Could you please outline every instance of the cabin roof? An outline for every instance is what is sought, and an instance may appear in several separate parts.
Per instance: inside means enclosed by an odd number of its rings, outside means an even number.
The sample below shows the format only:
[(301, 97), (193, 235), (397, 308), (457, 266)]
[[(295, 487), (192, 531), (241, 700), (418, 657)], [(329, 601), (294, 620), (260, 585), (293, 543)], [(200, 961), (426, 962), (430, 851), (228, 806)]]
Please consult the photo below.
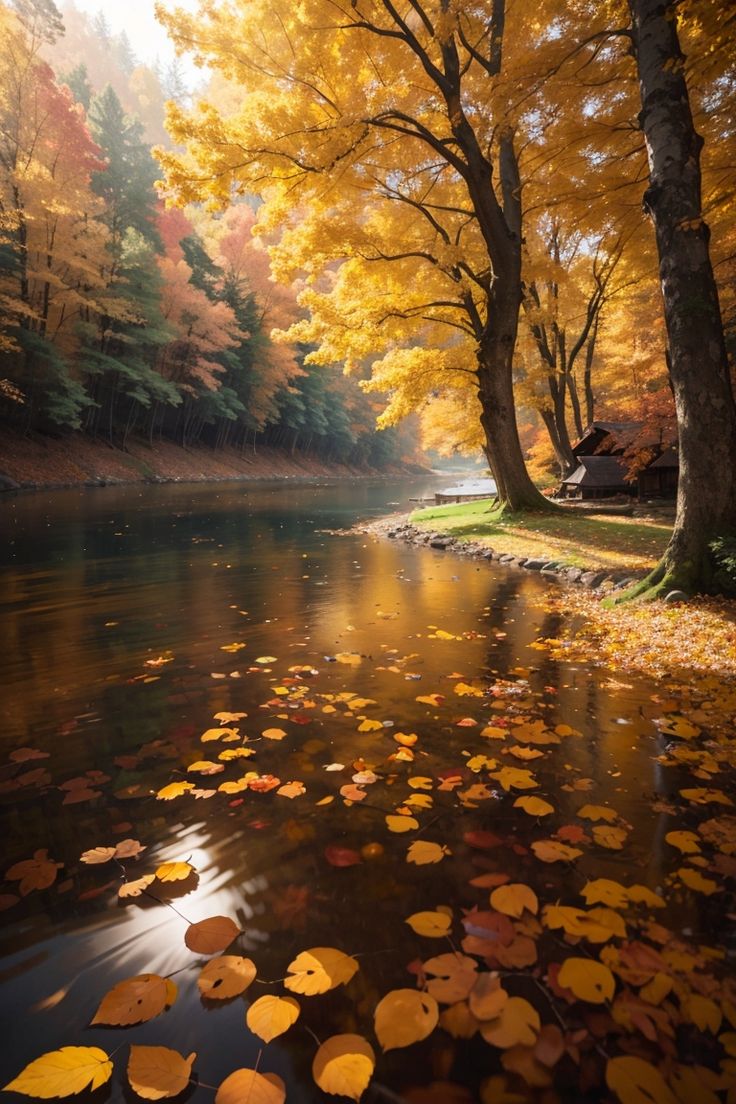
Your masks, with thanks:
[(673, 448), (668, 448), (654, 461), (648, 466), (648, 470), (654, 469), (679, 468), (679, 459), (677, 451)]
[(601, 444), (608, 436), (612, 437), (616, 447), (624, 447), (625, 442), (620, 439), (631, 437), (643, 426), (641, 422), (622, 422), (594, 421), (586, 428), (581, 436), (572, 447), (574, 454), (580, 448), (589, 443), (592, 439), (600, 438)]
[(566, 485), (575, 485), (589, 487), (619, 487), (626, 486), (626, 480), (627, 464), (620, 457), (603, 455), (580, 456), (578, 468), (568, 477), (561, 482)]

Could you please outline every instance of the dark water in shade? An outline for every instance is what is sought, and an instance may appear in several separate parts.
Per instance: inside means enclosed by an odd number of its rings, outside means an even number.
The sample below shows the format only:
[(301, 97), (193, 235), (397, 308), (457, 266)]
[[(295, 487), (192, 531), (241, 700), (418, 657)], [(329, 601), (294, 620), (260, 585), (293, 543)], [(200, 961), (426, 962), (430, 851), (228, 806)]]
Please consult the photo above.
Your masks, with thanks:
[[(209, 485), (64, 491), (9, 499), (2, 503), (0, 764), (3, 870), (44, 847), (63, 867), (53, 888), (33, 892), (2, 914), (1, 1084), (39, 1054), (63, 1045), (95, 1045), (116, 1053), (113, 1080), (93, 1096), (98, 1101), (134, 1100), (124, 1078), (128, 1042), (198, 1051), (194, 1068), (202, 1083), (180, 1099), (212, 1102), (214, 1086), (236, 1068), (255, 1066), (284, 1078), (289, 1102), (330, 1099), (313, 1087), (310, 1072), (316, 1037), (355, 1031), (373, 1041), (372, 1008), (387, 991), (416, 984), (406, 965), (448, 951), (447, 942), (416, 937), (403, 921), (411, 913), (445, 904), (454, 910), (457, 940), (461, 909), (488, 902), (467, 880), (488, 870), (505, 870), (549, 900), (582, 905), (576, 895), (589, 874), (660, 886), (668, 815), (651, 812), (652, 793), (670, 790), (677, 781), (653, 760), (662, 746), (652, 722), (661, 686), (557, 663), (529, 646), (539, 635), (554, 636), (560, 626), (540, 600), (548, 585), (535, 576), (365, 537), (322, 534), (383, 513), (430, 485), (357, 483), (329, 485)], [(528, 852), (528, 843), (553, 831), (511, 808), (514, 794), (462, 808), (451, 792), (435, 794), (435, 808), (418, 812), (422, 838), (448, 844), (454, 853), (435, 866), (414, 866), (405, 861), (409, 837), (388, 832), (384, 819), (410, 792), (406, 779), (464, 767), (464, 752), (498, 755), (499, 748), (478, 734), (496, 716), (490, 698), (457, 697), (453, 673), (490, 684), (509, 679), (500, 703), (514, 702), (551, 725), (565, 722), (584, 733), (532, 763), (504, 762), (533, 769), (555, 809), (554, 826), (569, 823), (584, 800), (612, 806), (634, 826), (624, 857), (610, 851), (573, 868), (541, 865)], [(128, 869), (132, 879), (169, 860), (190, 860), (199, 874), (195, 889), (171, 902), (190, 921), (221, 913), (237, 919), (245, 932), (232, 952), (252, 956), (260, 979), (240, 999), (205, 1008), (195, 984), (201, 959), (184, 947), (185, 922), (173, 908), (144, 899), (118, 905), (119, 867), (81, 865), (81, 852), (130, 836), (148, 848)], [(213, 787), (250, 769), (305, 783), (306, 793), (292, 800), (269, 793), (157, 802), (154, 791), (186, 776), (187, 765), (229, 746), (198, 741), (218, 710), (245, 711), (240, 731), (256, 738), (265, 727), (283, 726), (286, 739), (253, 743), (257, 755), (196, 784)], [(302, 1017), (288, 1033), (265, 1046), (244, 1026), (247, 1000), (284, 990), (278, 983), (296, 953), (313, 946), (333, 946), (359, 956), (361, 969), (349, 986), (318, 997), (299, 997)], [(473, 1100), (480, 1078), (497, 1071), (497, 1052), (436, 1031), (426, 1042), (381, 1056), (367, 1101), (400, 1099), (409, 1088), (442, 1078), (466, 1084)], [(174, 973), (180, 995), (170, 1011), (130, 1029), (87, 1027), (101, 997), (115, 982), (142, 972)], [(323, 712), (324, 694), (357, 693), (378, 703), (359, 712), (394, 725), (358, 734), (358, 718)], [(320, 673), (305, 681), (317, 707), (269, 705), (292, 665), (310, 665)], [(362, 805), (345, 806), (338, 794), (361, 758), (381, 775)], [(99, 797), (64, 806), (64, 781), (99, 770)], [(344, 869), (327, 862), (325, 847), (361, 848), (374, 841), (384, 853)], [(398, 730), (419, 733), (415, 763), (387, 762)], [(484, 851), (462, 841), (470, 830), (493, 831), (503, 846)], [(13, 764), (7, 756), (22, 745), (50, 753), (47, 759)], [(49, 773), (18, 789), (12, 779), (42, 767)], [(593, 779), (589, 793), (560, 788), (579, 776)], [(415, 702), (434, 691), (448, 697), (441, 708)], [(360, 653), (359, 665), (327, 660), (339, 653)], [(696, 929), (710, 918), (682, 913), (681, 921)], [(463, 639), (429, 639), (435, 626)], [(535, 1000), (521, 977), (514, 992)], [(234, 641), (247, 646), (232, 654), (221, 647)], [(347, 765), (341, 773), (322, 769), (335, 761)], [(171, 661), (154, 668), (145, 662), (170, 655)], [(466, 785), (487, 780), (466, 771)], [(479, 726), (456, 726), (467, 715)]]

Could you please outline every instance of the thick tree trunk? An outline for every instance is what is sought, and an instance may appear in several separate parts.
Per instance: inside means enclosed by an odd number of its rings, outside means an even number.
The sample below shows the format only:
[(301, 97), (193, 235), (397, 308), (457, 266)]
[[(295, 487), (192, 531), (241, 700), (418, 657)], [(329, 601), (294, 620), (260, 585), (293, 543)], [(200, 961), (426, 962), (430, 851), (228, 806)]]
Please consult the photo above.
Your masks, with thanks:
[(709, 233), (701, 211), (700, 137), (694, 129), (676, 26), (674, 3), (661, 0), (629, 0), (634, 36), (642, 105), (640, 124), (645, 135), (651, 180), (642, 202), (655, 227), (670, 358), (670, 375), (675, 398), (679, 435), (680, 474), (675, 529), (663, 559), (647, 581), (650, 594), (676, 588), (693, 592), (714, 590), (714, 567), (710, 544), (718, 536), (736, 535), (736, 406), (730, 381), (717, 291), (709, 255)]
[(574, 470), (574, 459), (572, 455), (568, 456), (560, 440), (555, 413), (550, 409), (544, 409), (539, 412), (543, 423), (548, 433), (559, 469), (560, 478), (563, 479)]
[(497, 293), (491, 315), (492, 325), (487, 327), (477, 351), (477, 367), (478, 391), (481, 409), (480, 419), (485, 435), (485, 452), (497, 486), (498, 496), (502, 504), (513, 510), (549, 510), (554, 508), (535, 486), (527, 471), (519, 439), (514, 399), (512, 365), (517, 333), (520, 298), (520, 284), (510, 283), (511, 291), (504, 297)]
[(594, 414), (595, 398), (592, 386), (592, 369), (598, 326), (598, 321), (596, 320), (587, 342), (586, 349), (584, 376), (584, 391), (585, 397), (587, 426), (591, 426), (594, 420)]

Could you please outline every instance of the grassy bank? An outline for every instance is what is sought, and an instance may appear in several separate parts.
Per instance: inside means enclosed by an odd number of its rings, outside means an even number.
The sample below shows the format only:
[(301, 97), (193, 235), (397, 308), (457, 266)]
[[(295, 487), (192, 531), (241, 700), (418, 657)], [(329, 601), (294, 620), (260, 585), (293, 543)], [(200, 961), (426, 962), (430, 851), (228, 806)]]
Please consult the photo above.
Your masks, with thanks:
[(501, 553), (559, 561), (574, 566), (600, 570), (649, 569), (656, 564), (669, 539), (672, 526), (659, 521), (607, 516), (582, 516), (573, 512), (516, 516), (493, 511), (491, 499), (477, 501), (414, 511), (409, 520), (417, 527), (439, 531), (451, 537), (484, 543)]

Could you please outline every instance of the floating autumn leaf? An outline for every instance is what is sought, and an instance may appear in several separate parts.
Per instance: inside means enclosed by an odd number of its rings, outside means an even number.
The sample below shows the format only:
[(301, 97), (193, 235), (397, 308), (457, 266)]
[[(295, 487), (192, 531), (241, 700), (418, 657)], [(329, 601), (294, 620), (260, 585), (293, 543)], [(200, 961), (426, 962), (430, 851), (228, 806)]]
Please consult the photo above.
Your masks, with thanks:
[(212, 775), (224, 771), (224, 766), (222, 762), (214, 762), (206, 760), (198, 760), (191, 764), (187, 768), (187, 772), (192, 773), (199, 773), (203, 775)]
[(534, 1046), (541, 1024), (539, 1015), (532, 1005), (523, 998), (509, 997), (503, 1006), (497, 1018), (481, 1024), (480, 1031), (485, 1041), (502, 1049), (510, 1048), (518, 1045)]
[(461, 681), (456, 683), (454, 687), (454, 693), (460, 696), (465, 696), (484, 697), (484, 690)]
[(155, 879), (155, 875), (151, 874), (147, 874), (133, 881), (127, 881), (121, 885), (118, 891), (119, 899), (132, 898), (141, 896), (146, 889)]
[(628, 835), (627, 831), (623, 828), (606, 825), (595, 825), (592, 830), (593, 839), (598, 845), (611, 850), (621, 850), (623, 847)]
[(279, 741), (285, 738), (287, 734), (283, 729), (277, 728), (269, 728), (261, 732), (263, 737), (270, 740)]
[(410, 845), (407, 854), (407, 861), (419, 865), (435, 864), (441, 861), (446, 855), (450, 855), (451, 851), (447, 846), (427, 841), (417, 840)]
[(578, 810), (576, 815), (583, 819), (588, 819), (592, 821), (603, 820), (612, 823), (617, 819), (618, 815), (616, 811), (605, 806), (586, 804)]
[(721, 1010), (715, 1002), (699, 994), (693, 993), (681, 1002), (681, 1009), (683, 1016), (687, 1022), (694, 1024), (702, 1031), (709, 1031), (716, 1036), (722, 1024), (723, 1016)]
[(284, 979), (284, 986), (294, 992), (309, 996), (324, 993), (342, 984), (347, 984), (358, 970), (358, 962), (352, 957), (337, 949), (317, 947), (300, 953), (287, 967), (290, 976)]
[(106, 1052), (97, 1047), (66, 1046), (43, 1055), (29, 1063), (20, 1074), (5, 1086), (3, 1091), (14, 1091), (38, 1099), (60, 1098), (78, 1094), (86, 1089), (95, 1090), (108, 1081), (112, 1075), (113, 1065)]
[(683, 854), (695, 854), (701, 851), (699, 838), (694, 832), (686, 831), (670, 831), (665, 836), (665, 842), (676, 848)]
[(127, 1073), (129, 1082), (136, 1095), (148, 1100), (156, 1100), (175, 1097), (185, 1090), (191, 1079), (191, 1069), (197, 1054), (193, 1052), (186, 1059), (178, 1052), (167, 1047), (157, 1046), (131, 1045)]
[(423, 963), (422, 968), (427, 981), (426, 985), (427, 991), (437, 1002), (451, 1004), (464, 1000), (473, 988), (477, 979), (477, 962), (468, 956), (457, 953), (447, 953), (432, 958)]
[(194, 788), (194, 783), (183, 781), (171, 783), (159, 790), (156, 795), (157, 799), (166, 801), (174, 799), (181, 796)]
[(521, 917), (525, 909), (536, 916), (539, 906), (538, 898), (534, 892), (529, 886), (518, 883), (510, 883), (497, 888), (490, 894), (490, 903), (492, 907), (503, 914), (517, 918)]
[(451, 917), (444, 912), (432, 911), (420, 911), (407, 918), (405, 922), (409, 925), (416, 934), (432, 938), (440, 938), (445, 936), (449, 933), (452, 922)]
[(711, 803), (729, 806), (733, 805), (732, 800), (720, 790), (704, 788), (688, 788), (679, 790), (681, 796), (692, 803), (699, 804), (707, 804)]
[(600, 903), (613, 908), (623, 908), (628, 904), (629, 898), (628, 890), (618, 883), (607, 879), (597, 879), (587, 883), (581, 892), (581, 895), (589, 905)]
[(187, 862), (167, 862), (160, 865), (155, 872), (155, 877), (160, 881), (165, 883), (170, 882), (183, 881), (193, 872), (194, 867)]
[(287, 1031), (296, 1021), (300, 1014), (300, 1006), (294, 998), (267, 995), (257, 999), (248, 1009), (246, 1013), (246, 1024), (251, 1031), (267, 1043)]
[(189, 925), (184, 936), (186, 946), (195, 953), (204, 954), (214, 954), (224, 950), (240, 933), (241, 929), (231, 918), (217, 915)]
[(214, 715), (214, 719), (225, 725), (235, 722), (248, 716), (248, 714), (244, 712), (236, 712), (220, 711)]
[(56, 879), (58, 870), (63, 867), (63, 863), (58, 863), (48, 858), (48, 849), (40, 849), (35, 851), (32, 859), (24, 860), (13, 865), (6, 873), (5, 878), (11, 881), (19, 881), (19, 893), (23, 897), (33, 891), (49, 888)]
[(678, 1104), (677, 1099), (668, 1086), (662, 1075), (657, 1068), (640, 1058), (632, 1056), (624, 1056), (609, 1059), (606, 1066), (606, 1084), (618, 1097), (622, 1104)]
[(80, 857), (80, 861), (85, 864), (94, 865), (106, 863), (116, 856), (116, 847), (111, 847), (99, 846), (83, 852)]
[(600, 923), (600, 914), (609, 910), (591, 910), (590, 914), (583, 910), (568, 906), (553, 905), (545, 907), (543, 914), (543, 923), (550, 930), (562, 929), (571, 935), (581, 938), (585, 938), (594, 943), (604, 943), (611, 939), (615, 933), (611, 924)]
[(509, 994), (503, 989), (499, 978), (487, 973), (483, 973), (478, 976), (468, 1000), (469, 1010), (475, 1019), (480, 1022), (497, 1019), (509, 999)]
[(362, 657), (360, 654), (353, 652), (341, 652), (336, 654), (334, 658), (337, 662), (351, 666), (356, 666), (360, 665), (362, 661)]
[(173, 1004), (177, 996), (177, 985), (170, 980), (155, 974), (143, 974), (121, 981), (105, 994), (91, 1022), (93, 1024), (102, 1024), (122, 1026), (146, 1022), (158, 1015)]
[(540, 840), (532, 843), (531, 848), (537, 858), (544, 862), (549, 863), (561, 861), (572, 861), (584, 853), (578, 849), (559, 842), (554, 840)]
[(232, 955), (222, 955), (209, 961), (202, 969), (197, 980), (198, 989), (204, 998), (216, 1000), (225, 1000), (239, 995), (245, 991), (256, 977), (257, 970), (255, 964), (248, 958)]
[(572, 991), (576, 997), (589, 1003), (600, 1004), (612, 1000), (615, 992), (615, 979), (609, 968), (601, 963), (588, 958), (570, 957), (563, 964), (557, 976), (559, 985)]
[(347, 867), (361, 863), (361, 855), (353, 849), (342, 847), (335, 845), (328, 845), (325, 849), (325, 856), (330, 865), (337, 867)]
[(274, 662), (277, 662), (277, 657), (271, 656), (262, 656), (257, 658), (256, 658), (254, 662), (261, 665), (267, 665)]
[(355, 802), (363, 801), (366, 797), (366, 791), (355, 784), (352, 783), (341, 786), (339, 793), (346, 801)]
[(285, 1085), (281, 1078), (272, 1073), (262, 1074), (255, 1070), (242, 1068), (233, 1072), (220, 1084), (215, 1097), (215, 1104), (283, 1104), (286, 1097)]
[(433, 693), (428, 695), (417, 696), (415, 700), (419, 703), (430, 705), (434, 707), (440, 706), (445, 699), (444, 695), (437, 693)]
[(466, 1002), (461, 1001), (442, 1011), (439, 1020), (439, 1025), (454, 1038), (470, 1039), (477, 1033), (479, 1024), (470, 1011)]
[(507, 793), (511, 789), (517, 789), (524, 790), (537, 788), (539, 784), (534, 778), (530, 771), (519, 768), (509, 767), (503, 767), (500, 771), (491, 773), (489, 776), (497, 781)]
[(413, 817), (409, 816), (389, 814), (385, 818), (386, 824), (390, 831), (396, 833), (404, 833), (419, 828), (419, 822)]
[(409, 1046), (427, 1037), (437, 1024), (439, 1016), (437, 1001), (431, 994), (403, 988), (391, 991), (378, 1002), (374, 1014), (374, 1027), (376, 1035), (384, 1051)]
[(201, 735), (200, 740), (202, 742), (218, 741), (226, 737), (235, 736), (237, 739), (239, 731), (237, 728), (225, 727), (219, 727), (217, 728), (211, 728), (207, 730)]
[[(331, 1036), (319, 1048), (313, 1062), (312, 1070), (314, 1079), (319, 1088), (331, 1095), (344, 1095), (355, 1101), (359, 1101), (362, 1094), (368, 1086), (375, 1067), (375, 1054), (367, 1040), (361, 1036), (350, 1034)], [(215, 1104), (227, 1104), (217, 1100)]]
[(293, 799), (304, 794), (306, 792), (306, 788), (302, 782), (298, 781), (292, 781), (280, 786), (277, 790), (277, 795), (287, 798)]
[(363, 733), (382, 730), (383, 726), (382, 722), (374, 719), (365, 718), (361, 722), (357, 729), (358, 733)]
[(684, 885), (693, 890), (701, 893), (707, 896), (720, 891), (721, 887), (716, 882), (711, 879), (706, 878), (697, 871), (689, 868), (684, 867), (676, 870), (676, 875)]
[(124, 859), (135, 858), (146, 850), (146, 846), (142, 844), (137, 840), (129, 838), (121, 841), (115, 846), (115, 859)]
[(513, 807), (520, 808), (530, 816), (539, 817), (546, 816), (554, 812), (554, 806), (550, 804), (546, 801), (536, 796), (528, 796), (524, 795), (517, 798), (513, 803)]

